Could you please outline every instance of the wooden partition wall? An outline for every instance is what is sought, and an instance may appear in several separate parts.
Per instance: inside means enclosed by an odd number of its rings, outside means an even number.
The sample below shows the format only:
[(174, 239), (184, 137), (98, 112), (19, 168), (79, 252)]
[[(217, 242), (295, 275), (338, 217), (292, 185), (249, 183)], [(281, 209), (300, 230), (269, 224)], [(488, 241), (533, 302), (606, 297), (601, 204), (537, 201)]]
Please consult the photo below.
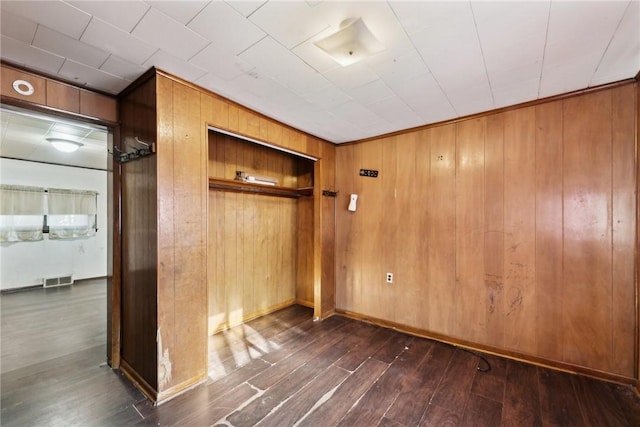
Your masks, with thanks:
[[(227, 320), (234, 317), (237, 310), (255, 312), (294, 300), (296, 282), (302, 279), (305, 295), (312, 293), (315, 316), (321, 317), (333, 311), (333, 303), (334, 285), (333, 262), (323, 260), (326, 245), (333, 244), (333, 221), (324, 221), (323, 216), (330, 202), (323, 200), (320, 189), (333, 190), (335, 149), (333, 145), (287, 127), (161, 71), (153, 68), (120, 95), (122, 150), (128, 150), (126, 142), (136, 137), (144, 141), (156, 142), (156, 154), (122, 164), (122, 349), (121, 367), (153, 401), (162, 402), (207, 378), (207, 323), (215, 324), (223, 309)], [(244, 196), (232, 195), (219, 204), (216, 198), (209, 213), (209, 125), (320, 159), (306, 172), (315, 184), (304, 207), (281, 204), (274, 205), (265, 198), (257, 210), (251, 211)], [(313, 220), (309, 225), (312, 234), (304, 242), (296, 241), (297, 249), (306, 244), (308, 250), (275, 254), (268, 252), (264, 260), (258, 250), (252, 247), (257, 268), (254, 278), (267, 276), (266, 285), (273, 293), (256, 294), (248, 291), (234, 294), (232, 304), (221, 308), (218, 289), (226, 289), (229, 277), (234, 274), (250, 279), (247, 269), (237, 269), (238, 250), (247, 251), (250, 243), (267, 250), (273, 239), (291, 242), (291, 235), (275, 223), (280, 221), (300, 224), (300, 211)], [(208, 227), (219, 225), (224, 249), (234, 253), (220, 256), (214, 251), (211, 258), (207, 250), (212, 249)], [(295, 270), (295, 278), (285, 266), (300, 262), (312, 268)], [(247, 237), (258, 228), (269, 231), (252, 240)], [(216, 172), (216, 157), (213, 153), (212, 172)], [(282, 162), (283, 176), (289, 177)], [(298, 173), (294, 179), (305, 179)]]
[[(337, 309), (443, 339), (538, 362), (621, 380), (637, 379), (635, 264), (637, 165), (635, 146), (636, 89), (634, 83), (619, 87), (337, 148), (337, 188), (340, 192), (337, 210)], [(347, 212), (348, 194), (359, 193), (357, 212)], [(379, 178), (359, 177), (359, 168), (380, 170)], [(394, 284), (385, 283), (385, 273), (394, 272)]]

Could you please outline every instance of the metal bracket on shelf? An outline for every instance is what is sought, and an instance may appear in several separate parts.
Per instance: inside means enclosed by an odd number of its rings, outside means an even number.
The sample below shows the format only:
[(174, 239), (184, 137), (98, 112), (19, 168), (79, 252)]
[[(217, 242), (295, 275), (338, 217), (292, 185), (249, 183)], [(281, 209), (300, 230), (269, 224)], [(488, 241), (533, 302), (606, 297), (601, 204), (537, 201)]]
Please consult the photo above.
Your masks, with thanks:
[(133, 145), (127, 142), (126, 144), (132, 151), (122, 152), (118, 147), (114, 147), (114, 152), (109, 154), (111, 154), (114, 156), (114, 160), (119, 163), (124, 163), (144, 157), (156, 153), (156, 142), (145, 142), (141, 140), (136, 136), (132, 139), (134, 139), (135, 143), (140, 144), (137, 146)]

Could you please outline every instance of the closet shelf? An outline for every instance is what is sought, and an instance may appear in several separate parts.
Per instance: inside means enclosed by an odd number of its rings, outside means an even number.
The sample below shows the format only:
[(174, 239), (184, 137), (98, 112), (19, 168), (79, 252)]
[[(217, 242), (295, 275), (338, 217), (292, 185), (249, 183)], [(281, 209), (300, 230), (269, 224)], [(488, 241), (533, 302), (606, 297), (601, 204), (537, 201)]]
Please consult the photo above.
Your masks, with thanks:
[(244, 192), (280, 197), (296, 198), (303, 197), (308, 197), (313, 195), (313, 187), (295, 188), (254, 184), (236, 180), (219, 179), (215, 178), (209, 178), (209, 188), (216, 190), (234, 192)]

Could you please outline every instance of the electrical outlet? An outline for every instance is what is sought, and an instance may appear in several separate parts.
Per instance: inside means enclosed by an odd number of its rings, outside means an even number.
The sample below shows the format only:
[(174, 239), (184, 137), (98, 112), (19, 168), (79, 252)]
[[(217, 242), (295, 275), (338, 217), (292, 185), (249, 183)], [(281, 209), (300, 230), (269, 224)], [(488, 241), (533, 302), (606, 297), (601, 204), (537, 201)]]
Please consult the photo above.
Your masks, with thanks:
[(390, 284), (393, 283), (393, 273), (388, 272), (386, 275), (386, 282)]

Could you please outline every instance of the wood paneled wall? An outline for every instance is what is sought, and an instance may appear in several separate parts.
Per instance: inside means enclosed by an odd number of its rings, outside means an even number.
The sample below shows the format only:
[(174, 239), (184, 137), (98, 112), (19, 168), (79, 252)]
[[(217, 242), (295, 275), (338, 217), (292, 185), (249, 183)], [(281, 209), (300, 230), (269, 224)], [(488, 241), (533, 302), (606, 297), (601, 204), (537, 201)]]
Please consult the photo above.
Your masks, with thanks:
[[(155, 394), (157, 382), (157, 349), (156, 342), (157, 320), (157, 294), (158, 242), (156, 237), (158, 196), (157, 179), (157, 156), (150, 156), (121, 165), (122, 276), (121, 287), (121, 361), (123, 370), (132, 376), (151, 395)], [(156, 112), (156, 78), (151, 78), (120, 101), (121, 131), (122, 139), (136, 137), (146, 141), (155, 141), (157, 137)], [(120, 149), (125, 150), (124, 144), (120, 144)]]
[[(122, 367), (154, 400), (161, 402), (205, 379), (207, 371), (207, 336), (209, 308), (220, 312), (220, 294), (209, 305), (208, 279), (229, 275), (242, 275), (242, 292), (234, 292), (229, 317), (243, 304), (242, 310), (259, 310), (280, 301), (293, 301), (298, 271), (292, 276), (291, 271), (304, 241), (293, 236), (300, 211), (313, 218), (311, 242), (303, 260), (314, 267), (306, 272), (305, 286), (316, 291), (332, 293), (333, 281), (323, 283), (321, 277), (330, 277), (333, 264), (322, 259), (325, 245), (333, 242), (323, 240), (333, 223), (321, 224), (320, 203), (310, 203), (305, 209), (262, 196), (259, 209), (251, 209), (248, 195), (211, 196), (211, 213), (208, 185), (208, 126), (227, 130), (322, 159), (322, 169), (311, 169), (297, 170), (295, 178), (300, 186), (316, 181), (316, 188), (333, 189), (335, 146), (296, 131), (159, 70), (152, 69), (121, 95), (122, 138), (137, 136), (143, 140), (158, 141), (156, 154), (123, 165), (122, 212), (123, 244), (123, 280)], [(265, 299), (244, 287), (245, 279), (250, 280), (249, 272), (239, 268), (237, 250), (244, 252), (255, 243), (254, 275), (268, 276), (269, 298)], [(295, 242), (297, 252), (267, 253), (267, 262), (257, 262), (261, 253), (276, 239)], [(207, 252), (210, 237), (207, 227), (215, 225), (222, 235), (214, 234), (226, 253), (209, 257)], [(271, 231), (252, 240), (251, 233), (257, 226)], [(292, 177), (285, 173), (282, 178), (287, 182)], [(215, 292), (227, 292), (226, 288), (216, 288)], [(314, 192), (314, 201), (319, 199), (318, 191)]]
[[(512, 355), (523, 356), (623, 378), (636, 377), (635, 252), (636, 218), (635, 85), (631, 84), (597, 92), (337, 148), (337, 273), (337, 308), (350, 312)], [(347, 212), (349, 193), (359, 193), (358, 212)], [(378, 179), (359, 177), (359, 168), (379, 169)], [(394, 284), (385, 283), (385, 272), (394, 272)]]

